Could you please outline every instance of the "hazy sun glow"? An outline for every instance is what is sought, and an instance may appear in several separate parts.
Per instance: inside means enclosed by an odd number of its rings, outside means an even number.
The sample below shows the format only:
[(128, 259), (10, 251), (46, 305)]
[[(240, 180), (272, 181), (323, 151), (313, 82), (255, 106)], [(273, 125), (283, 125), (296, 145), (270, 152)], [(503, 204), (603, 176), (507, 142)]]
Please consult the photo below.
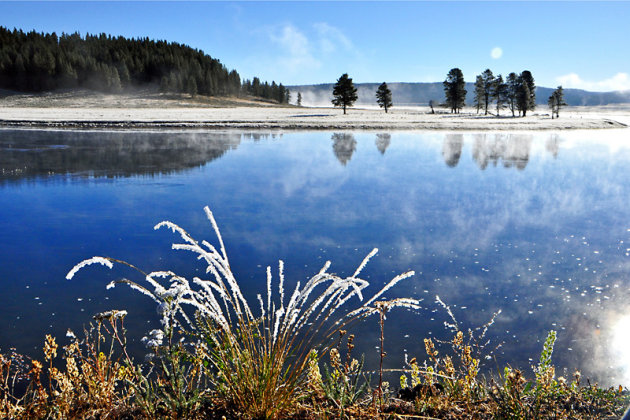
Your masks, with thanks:
[(491, 57), (494, 59), (498, 59), (502, 56), (503, 52), (502, 48), (498, 47), (496, 47), (491, 50)]

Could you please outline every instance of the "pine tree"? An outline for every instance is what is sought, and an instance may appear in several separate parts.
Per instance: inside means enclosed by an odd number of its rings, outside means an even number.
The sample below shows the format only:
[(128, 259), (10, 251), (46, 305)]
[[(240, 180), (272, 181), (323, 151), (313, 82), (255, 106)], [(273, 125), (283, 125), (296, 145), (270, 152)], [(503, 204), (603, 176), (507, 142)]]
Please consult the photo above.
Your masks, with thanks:
[(186, 87), (186, 92), (190, 94), (193, 98), (197, 95), (198, 91), (198, 89), (197, 84), (194, 77), (190, 76), (189, 76), (187, 80)]
[(118, 72), (120, 77), (121, 85), (124, 87), (130, 86), (129, 85), (131, 81), (131, 77), (128, 68), (124, 62), (120, 65)]
[(179, 92), (180, 90), (179, 86), (181, 82), (176, 73), (172, 71), (171, 71), (169, 75), (168, 85), (168, 91), (171, 92), (176, 93), (174, 92)]
[(502, 75), (499, 74), (494, 80), (492, 92), (492, 98), (496, 103), (497, 117), (500, 113), (500, 110), (507, 101), (508, 99), (508, 84), (504, 83)]
[(515, 72), (511, 72), (507, 77), (506, 81), (507, 89), (506, 95), (508, 106), (512, 113), (512, 117), (514, 117), (517, 103), (517, 99), (519, 88), (519, 82), (518, 77)]
[(260, 80), (258, 77), (254, 77), (252, 81), (252, 91), (251, 93), (255, 96), (263, 97), (262, 96), (262, 88)]
[(392, 99), (392, 93), (385, 81), (377, 88), (376, 94), (377, 102), (381, 108), (385, 108), (384, 109), (387, 114), (389, 108), (393, 106)]
[(119, 92), (123, 89), (122, 88), (120, 77), (117, 68), (113, 66), (109, 68), (109, 88), (111, 92)]
[(302, 106), (302, 96), (301, 92), (298, 92), (297, 97), (297, 106), (300, 107)]
[(240, 91), (241, 85), (240, 75), (234, 70), (233, 70), (229, 73), (228, 78), (228, 88), (230, 92), (231, 95), (238, 95), (239, 91)]
[(547, 103), (551, 111), (551, 115), (552, 121), (554, 118), (555, 111), (556, 105), (556, 96), (554, 95), (555, 91), (549, 96)]
[(517, 96), (517, 108), (519, 111), (519, 115), (525, 117), (529, 104), (530, 91), (527, 83), (523, 82), (522, 78), (519, 77), (519, 84)]
[(464, 107), (466, 94), (465, 83), (462, 71), (458, 68), (454, 68), (449, 71), (446, 79), (443, 83), (446, 97), (446, 105), (451, 108), (451, 113), (458, 113)]
[(475, 90), (474, 91), (474, 104), (476, 107), (477, 114), (479, 111), (483, 105), (483, 101), (484, 89), (483, 79), (481, 75), (477, 75), (476, 80), (474, 86)]
[(351, 107), (358, 98), (357, 90), (354, 86), (351, 78), (349, 78), (347, 73), (344, 73), (337, 81), (333, 89), (333, 98), (332, 102), (335, 107), (339, 106), (343, 107), (344, 114), (346, 114), (346, 107)]
[(551, 115), (553, 120), (555, 112), (556, 118), (559, 118), (559, 111), (561, 107), (567, 105), (564, 100), (564, 95), (562, 86), (558, 86), (557, 88), (548, 99), (548, 104), (551, 109)]
[(483, 84), (483, 101), (485, 112), (484, 116), (488, 114), (488, 107), (489, 105), (494, 83), (494, 75), (490, 69), (486, 69), (481, 75)]
[(562, 86), (558, 86), (554, 93), (556, 97), (556, 118), (559, 118), (559, 111), (561, 107), (566, 106), (567, 106), (567, 104), (564, 100), (564, 94)]
[(519, 98), (518, 102), (519, 108), (522, 112), (522, 116), (525, 117), (528, 110), (534, 110), (536, 105), (535, 86), (534, 79), (530, 71), (525, 70), (521, 74), (519, 78), (520, 81)]

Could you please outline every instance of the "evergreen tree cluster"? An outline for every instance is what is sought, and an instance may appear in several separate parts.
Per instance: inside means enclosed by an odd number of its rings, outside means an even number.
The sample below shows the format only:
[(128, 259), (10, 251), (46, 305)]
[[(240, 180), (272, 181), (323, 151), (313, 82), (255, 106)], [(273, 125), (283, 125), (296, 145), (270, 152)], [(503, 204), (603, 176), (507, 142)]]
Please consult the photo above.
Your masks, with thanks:
[(251, 81), (246, 79), (243, 83), (243, 92), (249, 95), (259, 97), (270, 100), (274, 100), (280, 103), (289, 103), (290, 97), (290, 90), (281, 84), (277, 84), (273, 80), (271, 84), (267, 82), (262, 83), (258, 77), (254, 77)]
[[(346, 113), (346, 108), (354, 106), (354, 102), (358, 99), (357, 89), (354, 85), (352, 78), (349, 78), (348, 74), (344, 73), (337, 81), (333, 88), (333, 95), (332, 104), (336, 107), (342, 107), (345, 115)], [(392, 92), (384, 81), (378, 88), (375, 95), (377, 104), (385, 110), (385, 114), (393, 106), (392, 97)], [(298, 106), (301, 106), (301, 93), (298, 91)]]
[[(474, 102), (478, 112), (482, 108), (487, 116), (490, 104), (494, 103), (496, 107), (496, 115), (499, 116), (501, 109), (508, 107), (514, 117), (517, 110), (524, 118), (528, 110), (534, 110), (536, 105), (535, 83), (531, 71), (525, 70), (518, 75), (512, 71), (504, 81), (502, 74), (495, 76), (490, 69), (486, 69), (481, 75), (477, 75), (474, 85)], [(458, 68), (453, 68), (448, 73), (443, 85), (446, 100), (443, 106), (450, 108), (451, 113), (458, 113), (465, 105), (467, 92), (463, 72)], [(332, 105), (342, 107), (345, 115), (347, 107), (351, 107), (358, 98), (357, 90), (348, 74), (344, 73), (337, 81), (333, 88)], [(376, 98), (378, 105), (387, 112), (392, 105), (392, 93), (385, 81), (376, 90)], [(560, 87), (550, 99), (548, 103), (557, 117), (559, 107), (566, 105), (561, 98), (562, 92)], [(429, 103), (432, 112), (434, 103), (431, 99)], [(298, 103), (301, 104), (301, 94), (298, 92)]]
[(248, 81), (241, 85), (240, 75), (234, 70), (229, 70), (217, 59), (211, 57), (200, 50), (178, 43), (152, 40), (148, 38), (130, 39), (103, 34), (82, 36), (78, 33), (57, 35), (56, 33), (46, 34), (33, 31), (26, 33), (21, 30), (11, 30), (0, 26), (0, 88), (29, 92), (40, 92), (63, 88), (82, 88), (110, 92), (118, 92), (129, 87), (140, 87), (158, 83), (162, 92), (198, 94), (214, 96), (233, 96), (248, 94), (284, 103), (288, 102), (288, 90), (281, 85), (257, 82), (258, 88)]
[(510, 109), (513, 117), (518, 110), (519, 115), (526, 116), (526, 111), (535, 109), (535, 103), (536, 99), (535, 92), (536, 86), (531, 72), (526, 70), (518, 75), (513, 72), (508, 75), (505, 82), (502, 75), (494, 76), (490, 69), (486, 69), (482, 74), (476, 76), (474, 95), (474, 103), (478, 111), (483, 108), (487, 116), (489, 107), (493, 102), (496, 106), (497, 117), (500, 113), (500, 110), (506, 106)]

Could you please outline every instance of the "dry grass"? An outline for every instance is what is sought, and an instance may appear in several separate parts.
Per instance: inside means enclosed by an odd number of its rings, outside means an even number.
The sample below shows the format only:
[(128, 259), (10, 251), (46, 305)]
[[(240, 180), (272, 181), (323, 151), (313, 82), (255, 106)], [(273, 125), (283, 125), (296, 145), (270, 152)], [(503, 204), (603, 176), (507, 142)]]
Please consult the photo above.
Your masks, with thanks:
[(79, 108), (83, 109), (106, 108), (120, 109), (131, 108), (146, 108), (150, 109), (203, 107), (214, 108), (251, 106), (256, 107), (269, 107), (278, 105), (260, 98), (248, 97), (216, 97), (200, 95), (193, 97), (187, 94), (172, 94), (160, 93), (154, 89), (141, 89), (115, 94), (86, 90), (79, 90), (73, 89), (42, 93), (25, 93), (0, 90), (0, 106), (7, 107), (42, 108)]

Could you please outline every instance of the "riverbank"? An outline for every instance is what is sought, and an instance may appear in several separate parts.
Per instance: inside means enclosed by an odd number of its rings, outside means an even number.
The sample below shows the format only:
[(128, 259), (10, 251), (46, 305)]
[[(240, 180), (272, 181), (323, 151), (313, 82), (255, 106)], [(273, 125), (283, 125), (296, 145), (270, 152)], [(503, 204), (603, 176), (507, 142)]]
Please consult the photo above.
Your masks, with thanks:
[(335, 130), (339, 129), (370, 130), (507, 130), (511, 131), (622, 128), (630, 126), (630, 105), (598, 107), (568, 107), (562, 110), (559, 119), (551, 119), (546, 108), (541, 107), (525, 118), (511, 117), (506, 109), (500, 117), (478, 114), (473, 109), (465, 109), (461, 114), (453, 115), (440, 108), (434, 115), (425, 107), (393, 108), (388, 114), (379, 109), (350, 108), (345, 116), (340, 108), (314, 107), (274, 106), (267, 103), (238, 99), (164, 97), (158, 94), (144, 95), (121, 95), (60, 93), (44, 95), (11, 95), (0, 99), (0, 127), (129, 129), (178, 128), (238, 129)]

